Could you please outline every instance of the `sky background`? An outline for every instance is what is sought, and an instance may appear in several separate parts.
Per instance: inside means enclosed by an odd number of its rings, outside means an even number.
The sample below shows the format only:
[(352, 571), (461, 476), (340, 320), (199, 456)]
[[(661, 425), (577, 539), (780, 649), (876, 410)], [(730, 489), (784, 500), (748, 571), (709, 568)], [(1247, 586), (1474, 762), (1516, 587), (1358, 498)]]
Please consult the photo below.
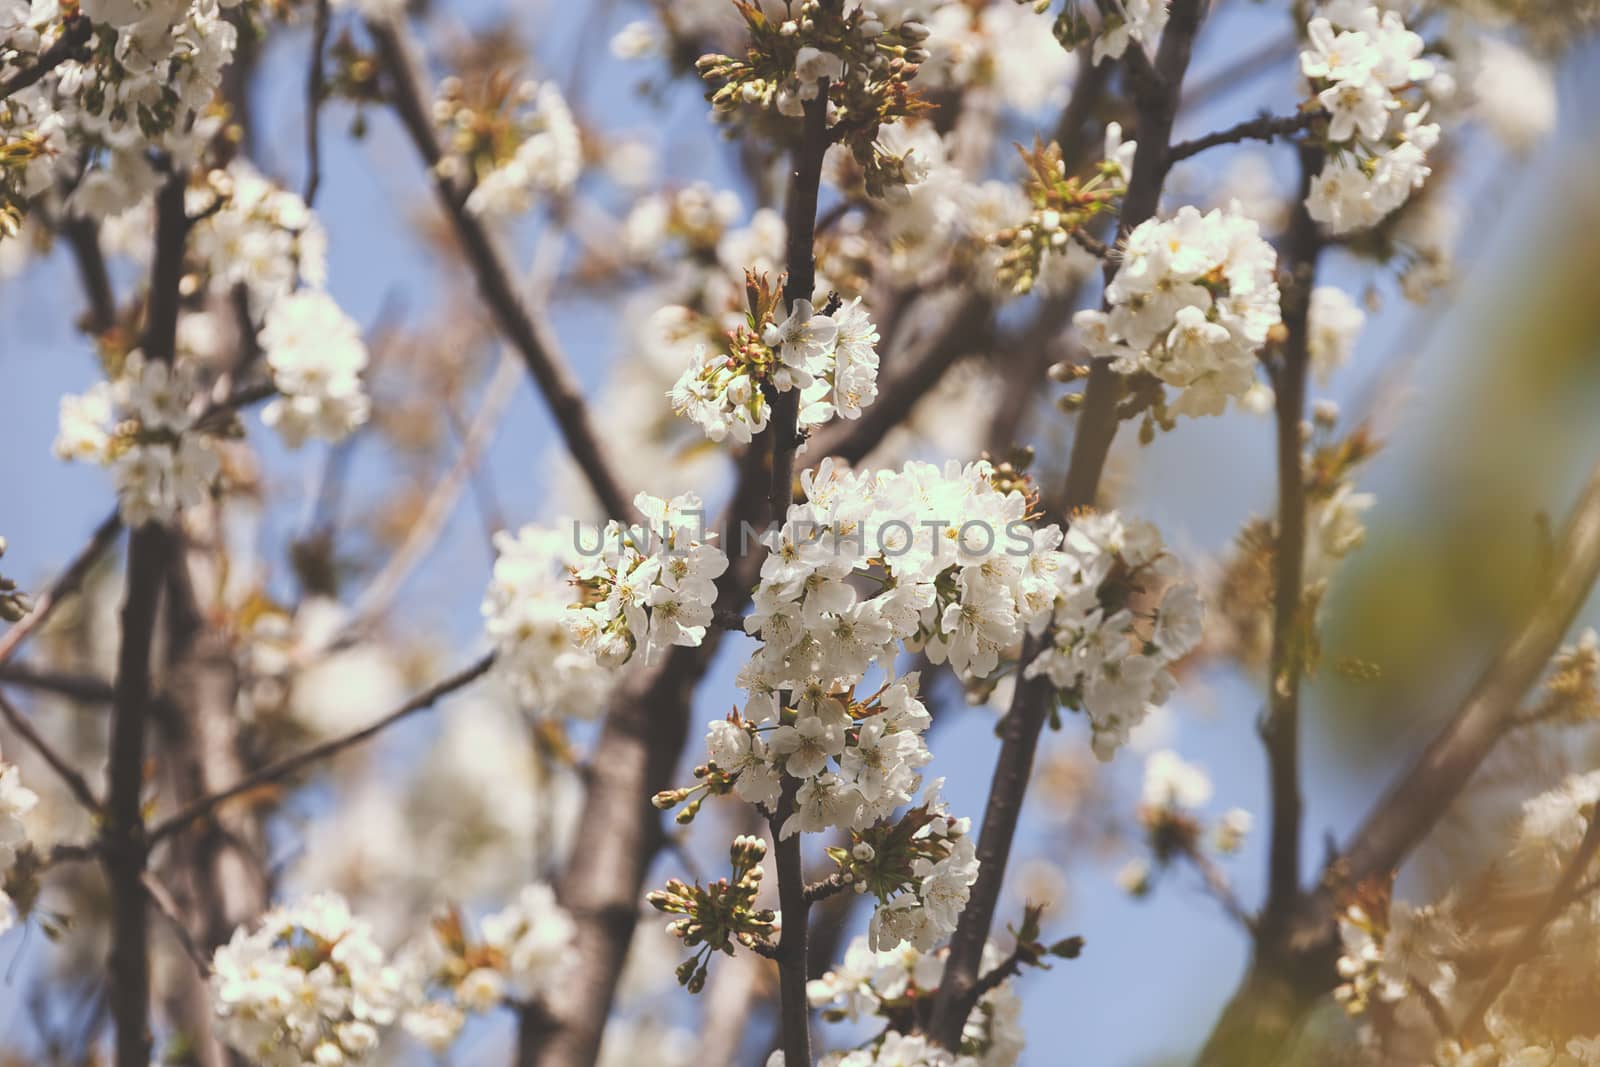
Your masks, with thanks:
[[(1444, 525), (1480, 492), (1480, 471), (1460, 459), (1490, 449), (1539, 464), (1497, 516), (1526, 543), (1538, 507), (1560, 516), (1599, 445), (1592, 374), (1527, 402), (1511, 423), (1487, 419), (1507, 366), (1538, 358), (1537, 344), (1504, 334), (1515, 303), (1595, 261), (1572, 250), (1571, 202), (1595, 196), (1584, 184), (1597, 161), (1597, 117), (1582, 110), (1600, 88), (1592, 45), (1571, 55), (1560, 73), (1561, 113), (1557, 134), (1525, 162), (1512, 161), (1483, 134), (1466, 145), (1452, 196), (1464, 205), (1459, 285), (1426, 310), (1403, 305), (1389, 282), (1353, 359), (1319, 395), (1350, 403), (1365, 394), (1378, 368), (1396, 357), (1415, 360), (1405, 415), (1360, 484), (1378, 495), (1367, 560), (1352, 564), (1361, 590), (1397, 580), (1417, 539), (1466, 535)], [(1132, 901), (1113, 882), (1117, 863), (1075, 862), (1069, 908), (1050, 919), (1048, 935), (1085, 934), (1084, 958), (1022, 977), (1029, 1066), (1137, 1067), (1181, 1056), (1201, 1041), (1246, 959), (1246, 939), (1182, 871), (1148, 900)], [(0, 284), (0, 530), (11, 542), (4, 570), (30, 588), (82, 544), (111, 503), (109, 479), (99, 468), (57, 463), (50, 455), (59, 396), (84, 389), (99, 375), (88, 345), (71, 323), (82, 301), (68, 258), (61, 250)], [(369, 326), (387, 306), (416, 322), (438, 297), (437, 267), (406, 226), (427, 194), (409, 145), (388, 116), (373, 110), (370, 134), (359, 142), (343, 136), (351, 111), (336, 104), (326, 111), (320, 215), (330, 234), (330, 289), (344, 309)], [(1272, 508), (1274, 479), (1271, 420), (1233, 415), (1191, 423), (1141, 451), (1125, 438), (1118, 458), (1129, 489), (1122, 506), (1152, 519), (1182, 552), (1215, 553), (1227, 544), (1246, 516)], [(1329, 682), (1311, 685), (1304, 753), (1308, 877), (1325, 831), (1341, 837), (1359, 819), (1375, 790), (1472, 677), (1473, 658), (1464, 655), (1460, 674), (1439, 679), (1432, 706), (1396, 707), (1392, 692), (1376, 695)], [(591, 47), (579, 107), (585, 120), (639, 135), (654, 146), (662, 181), (739, 187), (739, 174), (696, 86), (681, 82), (647, 99), (635, 90), (645, 77), (661, 81), (656, 61), (622, 63)], [(1211, 813), (1238, 805), (1264, 819), (1264, 761), (1253, 727), (1263, 699), (1258, 681), (1203, 671), (1174, 697), (1166, 742), (1209, 769), (1217, 785)], [(460, 661), (480, 646), (478, 603), (491, 564), (469, 495), (403, 606)], [(551, 422), (531, 386), (520, 388), (487, 461), (502, 507), (513, 526), (549, 514)], [(258, 70), (257, 163), (294, 186), (300, 183), (305, 29), (275, 33)], [(990, 711), (956, 709), (936, 730), (932, 773), (946, 776), (952, 810), (980, 817), (996, 746)], [(580, 20), (575, 3), (515, 4), (514, 30), (534, 47), (539, 76), (568, 80), (578, 34), (610, 34), (643, 11), (621, 2)], [(583, 298), (554, 304), (553, 320), (580, 378), (591, 388), (603, 381), (620, 343), (613, 309)], [(1180, 117), (1176, 138), (1203, 133), (1294, 100), (1292, 62)], [(1282, 33), (1283, 13), (1232, 3), (1207, 30), (1192, 71), (1202, 79), (1235, 52)], [(303, 515), (322, 461), (317, 447), (287, 454), (253, 415), (247, 420), (266, 460), (287, 530)], [(1247, 905), (1261, 899), (1264, 835), (1256, 833), (1227, 868)], [(731, 699), (735, 649), (730, 647), (700, 691), (699, 721), (721, 715)], [(1129, 751), (1106, 769), (1131, 820), (1143, 759)], [(1060, 846), (1036, 800), (1025, 816), (1021, 854)], [(501, 9), (473, 0), (435, 13), (436, 24), (485, 24)], [(1360, 293), (1373, 270), (1335, 254), (1323, 278)], [(1359, 639), (1360, 613), (1335, 597), (1330, 633)], [(1009, 117), (1006, 138), (1022, 141), (1054, 121), (1047, 115)], [(1191, 179), (1206, 179), (1229, 160), (1224, 150), (1188, 167)], [(539, 228), (531, 222), (512, 235), (524, 262)], [(1083, 733), (1071, 723), (1045, 746), (1083, 745)], [(1381, 705), (1380, 721), (1345, 714), (1352, 702)], [(698, 839), (712, 855), (724, 847), (709, 826)], [(380, 459), (357, 448), (357, 469), (379, 470)], [(123, 294), (133, 279), (124, 264), (117, 272)], [(1288, 166), (1289, 150), (1276, 149), (1275, 166)], [(8, 1013), (0, 985), (0, 1032)]]

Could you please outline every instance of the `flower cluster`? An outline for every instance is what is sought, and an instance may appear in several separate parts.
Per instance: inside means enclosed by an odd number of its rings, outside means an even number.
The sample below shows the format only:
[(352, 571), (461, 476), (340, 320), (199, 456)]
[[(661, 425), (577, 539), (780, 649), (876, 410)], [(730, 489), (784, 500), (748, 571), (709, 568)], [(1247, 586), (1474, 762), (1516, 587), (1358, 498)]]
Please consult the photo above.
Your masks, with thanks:
[(318, 289), (326, 283), (326, 231), (299, 195), (270, 181), (246, 161), (237, 158), (225, 168), (209, 171), (203, 186), (190, 189), (188, 212), (196, 221), (191, 230), (189, 252), (204, 264), (213, 286), (224, 293), (242, 284), (249, 294), (252, 309), (259, 315), (302, 284)]
[(979, 872), (969, 818), (953, 818), (938, 794), (944, 780), (932, 782), (921, 804), (893, 822), (880, 822), (851, 834), (851, 848), (829, 850), (844, 875), (857, 893), (873, 893), (878, 902), (869, 925), (868, 940), (873, 949), (889, 949), (907, 942), (921, 951), (929, 951), (954, 932)]
[(715, 581), (729, 565), (723, 550), (702, 539), (704, 514), (699, 498), (691, 493), (667, 501), (641, 493), (634, 500), (644, 524), (626, 526), (614, 520), (595, 533), (595, 544), (583, 544), (584, 533), (574, 522), (568, 534), (532, 527), (496, 536), (497, 560), (482, 608), (488, 633), (497, 648), (497, 669), (512, 680), (526, 703), (563, 713), (593, 712), (596, 680), (608, 669), (622, 666), (639, 650), (647, 663), (654, 663), (672, 646), (699, 646), (711, 622), (717, 593)]
[(1109, 759), (1153, 706), (1164, 703), (1176, 684), (1167, 668), (1195, 648), (1201, 636), (1204, 607), (1194, 584), (1177, 580), (1177, 561), (1167, 553), (1155, 528), (1144, 522), (1125, 519), (1114, 513), (1080, 515), (1066, 534), (1056, 572), (1061, 586), (1053, 604), (1051, 642), (1025, 667), (1024, 677), (1048, 676), (1067, 706), (1085, 711), (1091, 723), (1093, 750), (1100, 759)]
[(906, 15), (860, 5), (835, 5), (806, 0), (790, 7), (783, 18), (770, 17), (757, 3), (737, 2), (748, 29), (751, 41), (744, 59), (717, 54), (704, 55), (696, 64), (703, 78), (717, 85), (707, 94), (718, 116), (728, 117), (750, 108), (759, 116), (794, 118), (803, 114), (806, 101), (816, 99), (823, 78), (829, 81), (829, 121), (865, 173), (868, 191), (874, 196), (904, 182), (904, 160), (876, 144), (880, 127), (928, 109), (908, 85), (930, 53), (923, 46), (929, 35), (928, 27)]
[(395, 1022), (405, 1003), (403, 973), (388, 962), (366, 923), (352, 915), (344, 901), (334, 894), (318, 894), (296, 905), (269, 910), (254, 931), (241, 927), (214, 955), (209, 985), (220, 1037), (230, 1046), (262, 1067), (324, 1067), (367, 1062), (379, 1043), (381, 1031)]
[(0, 760), (0, 935), (15, 923), (18, 909), (8, 889), (13, 866), (28, 844), (27, 829), (23, 820), (37, 803), (37, 796), (21, 784), (18, 768)]
[(818, 313), (809, 299), (796, 300), (785, 319), (777, 322), (774, 315), (778, 294), (765, 280), (747, 272), (748, 311), (746, 321), (726, 336), (727, 352), (698, 344), (690, 363), (668, 394), (673, 410), (700, 425), (710, 440), (746, 443), (765, 428), (770, 416), (770, 393), (800, 389), (799, 424), (803, 427), (821, 424), (836, 416), (855, 420), (877, 396), (878, 333), (858, 297), (828, 313)]
[(65, 5), (35, 3), (25, 18), (17, 20), (22, 32), (0, 44), (0, 60), (14, 43), (42, 51), (68, 37), (81, 43), (82, 49), (33, 85), (9, 97), (0, 108), (0, 143), (6, 146), (0, 170), (0, 212), (13, 220), (0, 231), (13, 230), (28, 198), (41, 193), (53, 179), (74, 177), (80, 154), (65, 143), (94, 149), (92, 166), (75, 185), (70, 203), (77, 212), (103, 217), (134, 206), (161, 181), (153, 159), (164, 156), (186, 166), (221, 125), (221, 110), (211, 107), (224, 70), (234, 56), (237, 32), (224, 13), (235, 2), (216, 0), (152, 3), (141, 0), (86, 0), (73, 11)]
[(269, 307), (259, 338), (278, 395), (263, 412), (263, 422), (277, 430), (291, 447), (298, 447), (309, 437), (336, 442), (367, 421), (370, 405), (361, 377), (369, 358), (357, 324), (322, 290), (307, 289), (279, 298)]
[(1439, 1001), (1447, 1002), (1458, 977), (1452, 958), (1461, 948), (1460, 935), (1448, 913), (1438, 906), (1416, 907), (1389, 898), (1387, 892), (1368, 891), (1347, 905), (1339, 918), (1341, 954), (1336, 966), (1343, 981), (1333, 994), (1351, 1016), (1363, 1014), (1376, 1004), (1393, 1004), (1418, 991), (1425, 991)]
[(1123, 373), (1145, 372), (1180, 391), (1170, 410), (1183, 415), (1220, 415), (1229, 398), (1240, 399), (1255, 382), (1256, 351), (1266, 342), (1270, 330), (1281, 322), (1275, 252), (1260, 234), (1258, 224), (1233, 208), (1207, 213), (1186, 205), (1170, 220), (1145, 220), (1129, 234), (1118, 271), (1106, 290), (1107, 311), (1081, 310), (1074, 320), (1093, 356), (1114, 358), (1113, 368)]
[(421, 987), (400, 1021), (408, 1033), (437, 1051), (454, 1040), (470, 1014), (488, 1013), (509, 1000), (527, 1004), (547, 994), (569, 970), (574, 958), (575, 925), (568, 913), (557, 904), (552, 888), (536, 882), (523, 888), (511, 905), (480, 920), (478, 937), (471, 936), (459, 912), (452, 908), (434, 921), (431, 934), (405, 963)]
[(59, 459), (97, 463), (112, 469), (124, 522), (133, 527), (149, 521), (169, 522), (182, 507), (193, 506), (205, 500), (222, 469), (210, 437), (197, 426), (197, 391), (192, 366), (182, 362), (172, 365), (147, 359), (138, 351), (126, 356), (120, 375), (99, 383), (86, 393), (61, 398), (59, 431), (53, 449)]
[(1031, 208), (1027, 218), (1017, 225), (999, 230), (990, 240), (1002, 252), (997, 275), (1001, 284), (1019, 295), (1031, 291), (1044, 270), (1047, 260), (1066, 255), (1075, 236), (1085, 227), (1111, 210), (1117, 199), (1124, 195), (1138, 143), (1122, 141), (1120, 124), (1113, 122), (1107, 126), (1104, 158), (1087, 179), (1068, 175), (1059, 144), (1036, 144), (1031, 151), (1018, 149), (1028, 172), (1025, 190)]
[(708, 886), (690, 885), (672, 878), (663, 890), (650, 892), (647, 899), (658, 911), (683, 916), (670, 922), (667, 930), (697, 952), (677, 968), (677, 980), (693, 994), (702, 990), (707, 978), (709, 957), (716, 950), (733, 956), (735, 943), (750, 948), (769, 948), (775, 943), (777, 913), (756, 905), (763, 874), (761, 863), (767, 852), (766, 842), (756, 837), (740, 834), (730, 846), (731, 879), (720, 879)]
[[(0, 619), (9, 622), (18, 622), (32, 610), (32, 603), (27, 594), (21, 591), (13, 580), (0, 575)], [(0, 537), (0, 558), (4, 557), (7, 546), (5, 537)]]
[(524, 214), (531, 208), (537, 195), (564, 193), (576, 183), (582, 167), (583, 153), (579, 128), (555, 83), (515, 82), (498, 72), (484, 79), (447, 78), (441, 85), (439, 98), (434, 105), (434, 120), (445, 132), (447, 153), (439, 166), (471, 187), (466, 202), (467, 209), (481, 216), (503, 218)]
[[(945, 967), (943, 955), (923, 952), (909, 944), (885, 951), (873, 950), (866, 937), (857, 936), (849, 945), (839, 966), (807, 984), (808, 1000), (829, 1021), (883, 1020), (891, 1025), (883, 1046), (833, 1054), (822, 1062), (839, 1066), (885, 1062), (895, 1064), (952, 1063), (967, 1067), (1007, 1067), (1016, 1061), (1025, 1042), (1020, 1023), (1020, 1001), (1009, 982), (1002, 982), (983, 994), (968, 1019), (962, 1035), (962, 1056), (954, 1061), (929, 1059), (941, 1050), (908, 1044), (909, 1039), (892, 1032), (895, 1021), (905, 1019), (921, 1005), (931, 1002)], [(986, 974), (1001, 964), (1002, 953), (991, 943), (985, 947), (981, 968)], [(914, 1052), (920, 1059), (893, 1059), (896, 1054)]]
[(597, 710), (596, 694), (603, 692), (609, 671), (572, 640), (572, 606), (578, 596), (571, 579), (581, 560), (569, 536), (560, 529), (529, 525), (514, 534), (503, 530), (495, 535), (497, 558), (482, 608), (487, 632), (497, 651), (496, 670), (512, 682), (523, 705), (558, 715), (593, 715)]
[(1319, 7), (1307, 26), (1308, 47), (1300, 53), (1300, 68), (1311, 98), (1328, 116), (1325, 138), (1330, 159), (1312, 180), (1307, 206), (1312, 217), (1337, 235), (1374, 226), (1404, 204), (1430, 173), (1425, 157), (1437, 142), (1439, 127), (1425, 121), (1428, 106), (1420, 101), (1420, 88), (1434, 76), (1434, 64), (1424, 56), (1423, 38), (1406, 27), (1399, 13), (1355, 0), (1335, 0)]

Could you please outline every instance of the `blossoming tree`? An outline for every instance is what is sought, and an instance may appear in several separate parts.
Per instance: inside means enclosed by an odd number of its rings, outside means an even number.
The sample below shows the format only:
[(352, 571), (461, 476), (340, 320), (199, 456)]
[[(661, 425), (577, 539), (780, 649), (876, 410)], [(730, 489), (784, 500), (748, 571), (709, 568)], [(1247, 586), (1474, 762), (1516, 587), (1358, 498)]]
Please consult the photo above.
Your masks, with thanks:
[[(1, 579), (0, 930), (38, 928), (51, 944), (21, 967), (35, 1026), (3, 1051), (64, 1063), (317, 1065), (424, 1061), (970, 1067), (1067, 1061), (1027, 1044), (1020, 999), (1036, 969), (1095, 969), (1094, 942), (1012, 856), (1025, 805), (1089, 802), (1106, 767), (1144, 761), (1119, 882), (1135, 896), (1187, 871), (1251, 940), (1252, 962), (1198, 1058), (1214, 1066), (1289, 1063), (1310, 1017), (1344, 1016), (1337, 1062), (1600, 1066), (1595, 967), (1599, 771), (1528, 789), (1506, 861), (1416, 905), (1393, 896), (1393, 876), (1507, 738), (1594, 718), (1600, 650), (1568, 632), (1600, 569), (1600, 474), (1550, 541), (1544, 596), (1487, 664), (1457, 713), (1314, 866), (1303, 849), (1301, 691), (1318, 667), (1323, 594), (1364, 538), (1361, 468), (1380, 446), (1374, 421), (1311, 396), (1348, 359), (1374, 308), (1318, 273), (1337, 254), (1424, 304), (1448, 282), (1453, 233), (1440, 203), (1458, 139), (1483, 126), (1521, 152), (1554, 121), (1547, 52), (1571, 13), (1528, 5), (1514, 22), (1467, 4), (1347, 1), (1263, 6), (1266, 47), (1215, 36), (1224, 72), (1204, 86), (1188, 75), (1215, 18), (1202, 0), (751, 0), (644, 4), (612, 35), (610, 5), (554, 5), (540, 17), (578, 51), (571, 78), (525, 79), (529, 58), (504, 34), (390, 0), (0, 0), (0, 270), (60, 254), (79, 272), (94, 380), (61, 400), (53, 461), (104, 467), (113, 507), (53, 579)], [(394, 133), (432, 193), (417, 229), (446, 274), (437, 318), (364, 327), (335, 299), (330, 259), (386, 270), (316, 210), (333, 115)], [(1178, 550), (1105, 475), (1121, 430), (1133, 449), (1232, 411), (1272, 427), (1278, 499), (1218, 560)], [(1229, 667), (1261, 687), (1267, 810), (1213, 812), (1207, 772), (1151, 739), (1201, 671)], [(723, 179), (652, 183), (648, 154), (585, 101), (586, 70), (647, 65), (663, 100), (692, 85), (734, 148)], [(488, 528), (479, 632), (407, 631), (402, 606), (469, 491)], [(560, 445), (536, 504), (506, 510), (485, 458), (518, 385), (530, 378)], [(298, 184), (251, 107), (291, 53), (304, 81)], [(581, 300), (621, 322), (620, 353), (599, 385), (566, 354), (560, 311)], [(1198, 96), (1277, 69), (1290, 89), (1191, 140), (1174, 134)], [(993, 752), (942, 763), (942, 724), (987, 712), (996, 722)], [(1243, 900), (1235, 873), (1255, 821), (1266, 823), (1264, 899)], [(992, 758), (982, 810), (957, 811), (933, 767), (975, 777)], [(282, 483), (308, 452), (323, 456), (310, 494)], [(340, 498), (380, 482), (370, 515), (341, 517)], [(536, 218), (540, 251), (527, 273), (512, 265)], [(1217, 157), (1271, 162), (1218, 181)], [(468, 604), (458, 572), (429, 596)], [(449, 698), (437, 729), (418, 733), (420, 714)], [(390, 465), (353, 466), (361, 442)]]

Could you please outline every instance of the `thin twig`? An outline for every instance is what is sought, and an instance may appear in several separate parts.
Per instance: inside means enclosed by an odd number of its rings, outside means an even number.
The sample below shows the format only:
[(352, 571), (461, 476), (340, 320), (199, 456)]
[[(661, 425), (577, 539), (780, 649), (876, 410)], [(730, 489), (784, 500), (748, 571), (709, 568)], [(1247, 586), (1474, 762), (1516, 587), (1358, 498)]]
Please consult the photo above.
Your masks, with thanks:
[(434, 487), (401, 543), (357, 600), (344, 634), (346, 640), (365, 632), (385, 616), (405, 582), (436, 545), (467, 486), (495, 436), (511, 400), (519, 372), (514, 358), (508, 353), (499, 358), (456, 460)]
[(567, 447), (607, 515), (621, 519), (632, 516), (630, 498), (607, 456), (591, 421), (581, 391), (549, 325), (519, 291), (505, 258), (479, 218), (467, 209), (460, 187), (440, 168), (443, 154), (412, 58), (412, 44), (400, 21), (374, 19), (367, 22), (391, 84), (396, 111), (432, 179), (439, 204), (448, 218), (463, 253), (477, 279), (482, 296), (498, 326), (525, 362), (553, 415)]
[(44, 738), (34, 728), (31, 722), (4, 695), (0, 693), (0, 712), (17, 735), (28, 745), (33, 748), (58, 776), (82, 805), (93, 814), (100, 810), (100, 803), (85, 778)]
[(805, 886), (804, 895), (807, 903), (815, 903), (829, 898), (850, 888), (850, 883), (845, 880), (838, 871), (823, 879)]
[(100, 704), (109, 703), (113, 696), (112, 686), (107, 682), (87, 674), (36, 668), (29, 664), (19, 663), (0, 663), (0, 682), (84, 703)]
[(88, 572), (110, 549), (123, 529), (120, 514), (114, 509), (98, 526), (87, 545), (73, 558), (59, 576), (35, 597), (31, 612), (0, 636), (0, 664), (8, 661), (34, 631), (46, 622), (60, 603), (77, 591)]
[(227, 801), (271, 783), (277, 782), (310, 765), (324, 760), (370, 739), (392, 726), (481, 678), (493, 664), (494, 654), (487, 654), (466, 668), (442, 679), (411, 698), (394, 710), (368, 725), (322, 742), (254, 771), (227, 788), (196, 800), (154, 825), (147, 836), (151, 846), (208, 814)]
[(194, 939), (182, 917), (181, 910), (171, 894), (153, 873), (147, 870), (142, 874), (141, 883), (144, 891), (159, 912), (168, 922), (185, 953), (194, 964), (202, 979), (208, 979), (211, 974), (211, 962)]
[(1287, 137), (1306, 130), (1324, 116), (1318, 111), (1308, 111), (1289, 116), (1262, 115), (1207, 135), (1173, 145), (1169, 151), (1167, 161), (1169, 166), (1198, 154), (1210, 148), (1250, 140), (1271, 141), (1281, 137)]

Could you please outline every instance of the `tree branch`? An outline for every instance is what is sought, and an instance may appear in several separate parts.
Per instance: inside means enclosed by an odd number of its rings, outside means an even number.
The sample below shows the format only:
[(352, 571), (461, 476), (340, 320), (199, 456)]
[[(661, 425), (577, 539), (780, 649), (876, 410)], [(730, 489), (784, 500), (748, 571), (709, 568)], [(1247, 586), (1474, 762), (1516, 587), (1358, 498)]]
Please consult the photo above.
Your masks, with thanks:
[(19, 71), (0, 81), (0, 100), (4, 100), (15, 93), (36, 83), (62, 63), (74, 57), (82, 46), (88, 42), (93, 28), (88, 18), (78, 15), (67, 20), (61, 35), (31, 66)]
[(1321, 167), (1321, 151), (1305, 148), (1301, 154), (1300, 194), (1295, 203), (1281, 272), (1289, 276), (1283, 294), (1283, 322), (1287, 335), (1274, 375), (1278, 513), (1274, 560), (1272, 645), (1270, 654), (1268, 709), (1259, 729), (1268, 755), (1271, 818), (1267, 894), (1260, 925), (1271, 937), (1288, 916), (1301, 887), (1301, 845), (1303, 810), (1299, 773), (1299, 699), (1310, 620), (1305, 614), (1304, 565), (1306, 550), (1307, 504), (1301, 428), (1306, 404), (1309, 363), (1309, 309), (1317, 262), (1323, 245), (1319, 231), (1304, 205), (1312, 178)]
[[(101, 857), (113, 901), (108, 997), (115, 1033), (114, 1067), (148, 1067), (151, 1057), (149, 944), (143, 880), (148, 854), (142, 803), (147, 719), (151, 703), (151, 649), (165, 571), (174, 547), (168, 529), (149, 522), (130, 533), (119, 655), (114, 689), (105, 812), (100, 835)], [(185, 183), (181, 174), (168, 177), (156, 196), (156, 228), (143, 347), (148, 359), (170, 364), (174, 360), (184, 249), (189, 227), (184, 204)]]
[(1204, 136), (1173, 145), (1167, 155), (1168, 167), (1213, 147), (1250, 140), (1272, 141), (1280, 137), (1292, 136), (1309, 128), (1322, 117), (1321, 111), (1308, 111), (1289, 116), (1274, 116), (1265, 114)]
[[(799, 832), (784, 838), (780, 832), (784, 822), (793, 811), (799, 780), (785, 775), (779, 803), (771, 821), (782, 924), (778, 952), (780, 1011), (786, 1065), (812, 1066), (807, 981), (807, 937), (810, 903), (806, 891)], [(785, 212), (788, 238), (786, 300), (791, 311), (797, 301), (810, 299), (815, 282), (814, 248), (816, 211), (824, 155), (828, 147), (827, 112), (829, 81), (820, 78), (816, 96), (805, 104), (802, 141), (795, 154)], [(774, 401), (772, 423), (777, 429), (773, 436), (771, 491), (767, 511), (770, 521), (783, 522), (793, 498), (793, 476), (799, 391), (793, 388)]]
[(149, 831), (148, 840), (152, 847), (229, 800), (268, 784), (282, 780), (305, 767), (328, 758), (368, 740), (401, 721), (474, 682), (487, 673), (494, 661), (494, 654), (486, 654), (465, 668), (440, 680), (373, 723), (314, 745), (252, 772), (227, 788), (194, 801), (158, 823)]
[(373, 19), (367, 22), (390, 82), (396, 112), (430, 174), (438, 200), (475, 275), (482, 296), (501, 331), (520, 354), (548, 404), (567, 447), (608, 517), (623, 519), (633, 515), (630, 500), (607, 457), (591, 422), (581, 391), (547, 322), (520, 294), (504, 256), (478, 218), (467, 210), (461, 190), (439, 167), (443, 155), (412, 59), (412, 46), (402, 22)]
[(307, 172), (302, 198), (308, 208), (313, 208), (321, 180), (320, 114), (325, 95), (325, 80), (324, 57), (330, 22), (330, 0), (315, 0), (314, 6), (311, 51), (308, 69), (306, 91), (306, 138)]
[[(1001, 745), (977, 848), (979, 873), (957, 927), (935, 1003), (929, 1036), (948, 1050), (958, 1048), (968, 1009), (1002, 886), (1040, 736), (1053, 695), (1048, 679), (1037, 678), (1017, 684), (1011, 707), (1000, 726)], [(1201, 20), (1203, 0), (1176, 0), (1158, 50), (1154, 78), (1138, 78), (1138, 146), (1118, 228), (1124, 235), (1155, 213), (1166, 171), (1165, 158), (1183, 79)], [(1092, 366), (1070, 454), (1063, 507), (1067, 514), (1093, 503), (1118, 424), (1117, 407), (1123, 383), (1104, 358)], [(1022, 662), (1030, 661), (1048, 636), (1024, 640)], [(1115, 263), (1106, 264), (1107, 281), (1115, 274)]]
[(1456, 716), (1394, 782), (1364, 820), (1335, 865), (1342, 875), (1357, 880), (1394, 869), (1437, 821), (1508, 728), (1513, 727), (1522, 698), (1540, 676), (1600, 576), (1600, 466), (1596, 464), (1559, 540), (1543, 595), (1474, 686)]
[(99, 524), (87, 545), (73, 558), (57, 578), (35, 596), (32, 611), (0, 636), (0, 665), (8, 661), (34, 631), (46, 622), (60, 603), (77, 591), (88, 572), (109, 550), (123, 530), (120, 514), (115, 509)]
[(32, 724), (4, 695), (0, 693), (0, 716), (4, 717), (15, 733), (41, 757), (60, 778), (74, 796), (91, 814), (100, 812), (100, 804), (86, 780), (52, 745), (35, 730)]

